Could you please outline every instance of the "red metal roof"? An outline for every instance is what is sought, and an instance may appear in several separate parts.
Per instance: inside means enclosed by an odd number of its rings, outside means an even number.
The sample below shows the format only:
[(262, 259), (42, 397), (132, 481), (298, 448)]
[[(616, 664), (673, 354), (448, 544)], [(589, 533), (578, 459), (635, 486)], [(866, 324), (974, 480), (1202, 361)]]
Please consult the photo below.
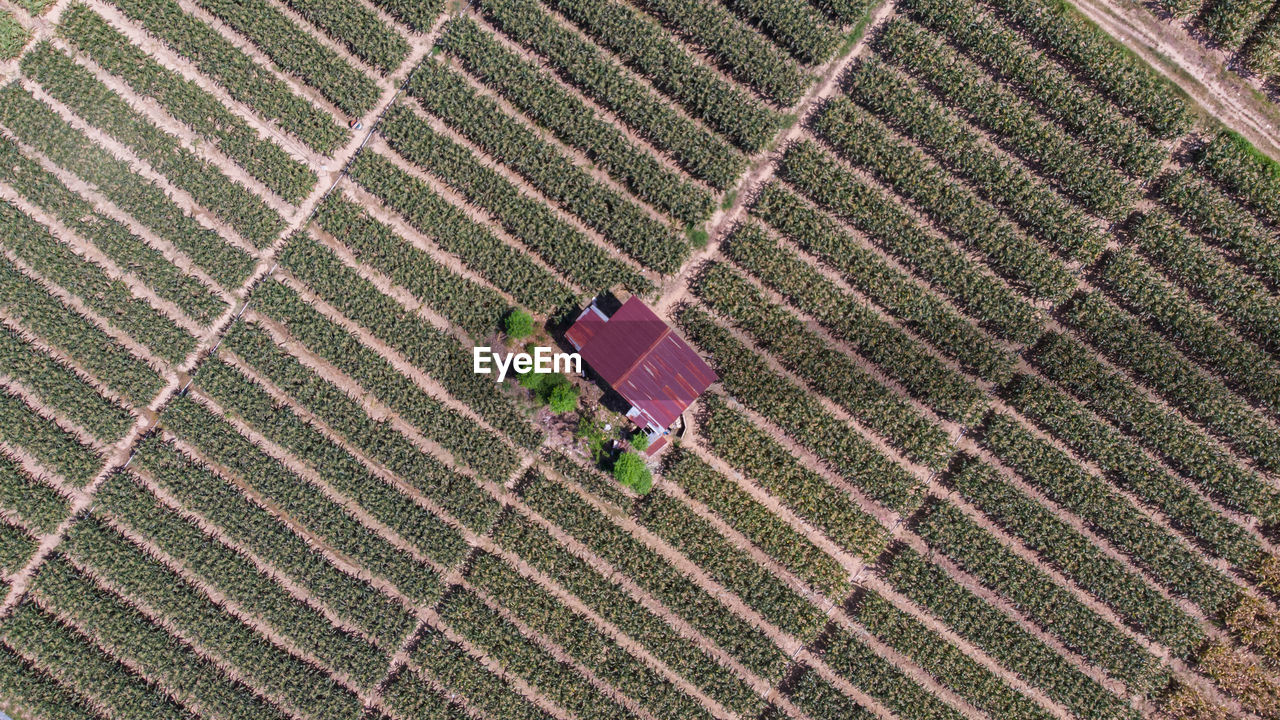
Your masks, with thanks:
[[(634, 296), (601, 325), (585, 312), (568, 332), (569, 337), (588, 337), (580, 349), (581, 356), (595, 372), (625, 399), (662, 429), (669, 427), (690, 404), (719, 378), (705, 361), (641, 301)], [(577, 330), (584, 320), (594, 326)]]
[(580, 351), (590, 340), (597, 330), (607, 322), (608, 318), (592, 304), (583, 311), (566, 333), (566, 339), (572, 344), (574, 348)]

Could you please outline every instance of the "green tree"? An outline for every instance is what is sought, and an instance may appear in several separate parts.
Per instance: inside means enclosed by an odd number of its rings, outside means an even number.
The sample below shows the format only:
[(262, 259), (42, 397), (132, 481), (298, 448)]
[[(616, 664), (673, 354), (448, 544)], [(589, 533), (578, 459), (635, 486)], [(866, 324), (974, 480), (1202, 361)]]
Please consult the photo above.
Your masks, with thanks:
[(528, 337), (534, 333), (534, 319), (529, 313), (519, 308), (515, 308), (508, 313), (504, 320), (504, 329), (509, 338), (515, 340), (519, 340)]
[(579, 392), (575, 386), (566, 382), (563, 384), (558, 384), (553, 387), (549, 393), (548, 402), (552, 411), (556, 413), (566, 413), (574, 411), (577, 407)]
[(619, 456), (615, 461), (612, 474), (619, 483), (634, 490), (643, 495), (648, 493), (652, 487), (652, 475), (640, 456), (633, 452), (626, 452)]

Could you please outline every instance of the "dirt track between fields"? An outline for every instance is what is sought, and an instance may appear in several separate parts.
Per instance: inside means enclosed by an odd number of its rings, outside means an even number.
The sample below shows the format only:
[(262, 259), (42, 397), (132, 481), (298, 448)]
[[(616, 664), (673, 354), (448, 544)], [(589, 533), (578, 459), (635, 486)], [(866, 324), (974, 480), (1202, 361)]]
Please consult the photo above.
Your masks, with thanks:
[(1280, 106), (1259, 97), (1259, 90), (1227, 68), (1223, 60), (1180, 27), (1162, 20), (1144, 8), (1125, 0), (1072, 0), (1073, 6), (1183, 90), (1212, 117), (1242, 134), (1257, 147), (1274, 158), (1280, 159)]

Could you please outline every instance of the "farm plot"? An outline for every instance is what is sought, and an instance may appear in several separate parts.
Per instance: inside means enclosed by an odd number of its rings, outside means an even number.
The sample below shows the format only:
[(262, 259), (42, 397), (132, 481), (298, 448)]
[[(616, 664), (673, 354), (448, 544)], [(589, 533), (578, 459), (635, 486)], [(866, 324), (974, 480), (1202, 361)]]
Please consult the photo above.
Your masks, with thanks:
[[(1280, 364), (1276, 298), (1280, 172), (1237, 136), (1198, 126), (1188, 102), (1093, 27), (1044, 0), (901, 1), (877, 9), (856, 0), (476, 0), (456, 6), (388, 0), (74, 0), (56, 6), (0, 86), (0, 573), (0, 708), (15, 718), (666, 720), (1277, 718), (1280, 598)], [(472, 348), (509, 342), (504, 320), (520, 309), (554, 335), (600, 292), (645, 297), (721, 377), (688, 415), (683, 437), (651, 462), (654, 486), (637, 493), (515, 387), (472, 373)]]

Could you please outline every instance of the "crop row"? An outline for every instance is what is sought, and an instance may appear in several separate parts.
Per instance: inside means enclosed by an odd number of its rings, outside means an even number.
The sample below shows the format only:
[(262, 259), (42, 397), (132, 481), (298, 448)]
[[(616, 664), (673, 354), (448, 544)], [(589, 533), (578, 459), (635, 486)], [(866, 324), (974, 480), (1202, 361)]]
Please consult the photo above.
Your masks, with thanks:
[(1280, 365), (1256, 346), (1235, 336), (1211, 313), (1204, 309), (1184, 291), (1170, 283), (1132, 250), (1124, 249), (1108, 254), (1096, 272), (1111, 294), (1138, 316), (1151, 323), (1193, 357), (1222, 375), (1231, 386), (1275, 413), (1280, 412)]
[(163, 67), (86, 5), (76, 3), (60, 17), (60, 32), (105, 70), (119, 76), (136, 92), (155, 101), (180, 122), (211, 142), (219, 150), (287, 201), (296, 204), (315, 186), (316, 174), (269, 141), (260, 137), (245, 121), (226, 108), (218, 99), (178, 73)]
[[(982, 512), (1074, 582), (1115, 610), (1124, 622), (1172, 650), (1176, 657), (1189, 658), (1206, 637), (1194, 618), (1146, 584), (1144, 579), (1101, 551), (1089, 538), (1005, 479), (989, 465), (972, 460), (951, 476), (950, 484)], [(1135, 543), (1148, 542), (1162, 552), (1168, 545), (1166, 536), (1109, 487), (1068, 464), (1070, 459), (1047, 446), (1001, 415), (991, 421), (988, 443), (1014, 462), (1033, 486), (1082, 517), (1104, 536), (1118, 537), (1117, 546), (1129, 551)], [(1186, 551), (1175, 545), (1171, 555), (1186, 559)], [(1061, 469), (1061, 480), (1048, 474)], [(1201, 567), (1194, 558), (1191, 566)], [(1157, 568), (1165, 572), (1167, 564)]]
[(10, 575), (17, 572), (27, 565), (35, 554), (38, 546), (38, 541), (27, 529), (7, 519), (0, 523), (0, 571), (6, 575)]
[(74, 486), (84, 486), (91, 480), (103, 463), (103, 457), (52, 421), (37, 413), (7, 388), (0, 388), (0, 438), (11, 447), (21, 448), (35, 458), (44, 467), (57, 473)]
[[(417, 449), (408, 439), (386, 424), (373, 421), (360, 408), (357, 402), (279, 349), (262, 330), (240, 324), (227, 336), (227, 343), (243, 361), (345, 440), (347, 444), (390, 470), (440, 505), (466, 526), (482, 532), (497, 516), (497, 504), (469, 479), (450, 469), (434, 457)], [(279, 412), (268, 413), (258, 392), (243, 391), (243, 381), (214, 364), (199, 380), (201, 386), (222, 402), (235, 407), (258, 426), (270, 428), (268, 418), (280, 424), (279, 430), (266, 430), (281, 444), (307, 456), (321, 451), (317, 449), (302, 451), (313, 444), (305, 438), (315, 433), (299, 431), (295, 440), (288, 441), (285, 432), (298, 423)], [(447, 553), (457, 552), (448, 533), (440, 532), (438, 549), (425, 552), (429, 556), (444, 559)], [(372, 499), (386, 495), (388, 509), (401, 502), (370, 483), (370, 489), (351, 494)], [(349, 480), (330, 481), (346, 488)], [(346, 467), (350, 462), (333, 460)], [(399, 522), (387, 522), (392, 527), (400, 526)], [(415, 537), (417, 533), (409, 532), (404, 537)], [(427, 529), (429, 520), (420, 520)]]
[(1200, 26), (1210, 40), (1229, 51), (1239, 49), (1258, 24), (1267, 15), (1273, 4), (1262, 0), (1212, 0), (1204, 3), (1198, 18)]
[(729, 187), (746, 168), (746, 158), (727, 143), (682, 115), (638, 81), (606, 58), (598, 48), (568, 28), (561, 26), (534, 0), (480, 0), (479, 7), (485, 18), (509, 37), (541, 56), (558, 76), (607, 109), (657, 148), (666, 153), (687, 172), (721, 191)]
[[(828, 622), (827, 616), (765, 567), (757, 563), (743, 550), (735, 547), (708, 523), (679, 501), (664, 493), (654, 493), (643, 500), (638, 520), (738, 596), (767, 620), (809, 644)], [(834, 626), (827, 631), (821, 656), (826, 665), (853, 685), (862, 689), (901, 717), (913, 720), (928, 718), (951, 718), (958, 720), (961, 716), (876, 652), (853, 632), (843, 627)]]
[(547, 651), (522, 634), (515, 625), (467, 591), (454, 590), (439, 605), (440, 620), (468, 640), (471, 646), (498, 661), (507, 673), (524, 679), (542, 695), (582, 720), (635, 720), (636, 716), (616, 700), (594, 687), (570, 665), (561, 663)]
[(677, 320), (692, 340), (711, 356), (711, 365), (717, 369), (726, 388), (751, 408), (777, 423), (797, 441), (817, 454), (838, 474), (873, 498), (905, 513), (919, 504), (920, 483), (904, 468), (891, 461), (871, 442), (860, 435), (851, 425), (828, 414), (807, 389), (777, 374), (756, 354), (744, 346), (708, 314), (694, 307), (687, 307), (679, 315)]
[(1245, 273), (1191, 235), (1164, 211), (1158, 209), (1137, 216), (1129, 222), (1128, 236), (1147, 257), (1192, 294), (1202, 298), (1221, 315), (1230, 320), (1246, 335), (1268, 349), (1280, 349), (1280, 301), (1261, 282)]
[[(289, 408), (281, 406), (265, 391), (221, 361), (212, 359), (202, 370), (197, 379), (199, 387), (225, 410), (241, 418), (264, 437), (307, 465), (334, 490), (355, 500), (364, 511), (413, 545), (425, 556), (442, 566), (452, 566), (463, 557), (465, 546), (458, 532), (422, 508), (393, 484), (377, 478), (358, 460)], [(462, 488), (457, 494), (466, 498), (478, 509), (470, 513), (458, 512), (463, 521), (482, 530), (496, 517), (497, 504), (475, 489), (469, 480), (438, 466), (425, 463), (421, 467), (435, 469), (434, 476), (417, 475), (413, 480), (424, 485), (429, 479), (439, 488), (429, 495), (450, 510), (467, 507), (458, 501), (446, 502), (446, 492), (453, 487)]]
[(47, 282), (63, 288), (82, 301), (87, 308), (128, 334), (156, 355), (176, 365), (192, 351), (196, 344), (195, 338), (147, 303), (139, 301), (124, 282), (110, 278), (103, 268), (83, 257), (61, 242), (46, 228), (6, 201), (0, 199), (0, 225), (5, 231), (3, 246)]
[(163, 426), (215, 463), (233, 473), (238, 482), (278, 508), (287, 508), (293, 522), (318, 536), (327, 545), (375, 575), (384, 577), (414, 601), (429, 605), (438, 599), (443, 590), (439, 577), (431, 568), (360, 522), (351, 511), (334, 502), (323, 491), (295, 473), (235, 430), (229, 423), (186, 396), (180, 396), (166, 411), (162, 419)]
[[(187, 570), (206, 591), (237, 605), (241, 612), (259, 617), (298, 648), (313, 655), (327, 667), (347, 675), (362, 688), (370, 688), (380, 680), (389, 662), (389, 652), (380, 651), (365, 639), (334, 627), (322, 613), (292, 596), (279, 584), (234, 550), (208, 537), (196, 526), (160, 503), (126, 474), (115, 474), (96, 494), (95, 514), (102, 515), (103, 511)], [(93, 533), (106, 538), (105, 530), (96, 527)], [(93, 526), (98, 520), (81, 521)], [(119, 542), (112, 539), (106, 547)]]
[(408, 107), (397, 105), (387, 110), (380, 130), (392, 148), (410, 163), (426, 170), (469, 200), (488, 211), (507, 231), (527, 244), (553, 267), (582, 287), (596, 290), (620, 283), (638, 293), (650, 289), (651, 284), (643, 275), (620, 260), (607, 250), (596, 245), (584, 234), (559, 217), (545, 204), (523, 194), (509, 181), (492, 168), (486, 166), (465, 147), (432, 130), (426, 121), (417, 117)]
[(1064, 312), (1064, 321), (1088, 341), (1135, 375), (1172, 404), (1222, 437), (1264, 469), (1274, 472), (1280, 469), (1280, 432), (1269, 423), (1266, 417), (1235, 395), (1220, 381), (1202, 373), (1166, 340), (1142, 326), (1136, 318), (1107, 300), (1099, 292), (1078, 297)]
[(246, 104), (266, 120), (277, 122), (283, 130), (322, 154), (333, 155), (350, 137), (350, 132), (341, 126), (334, 117), (293, 93), (285, 82), (254, 62), (249, 56), (222, 37), (218, 31), (182, 10), (175, 0), (111, 0), (113, 4), (178, 54), (186, 58), (225, 89), (235, 99)]
[(383, 703), (396, 717), (431, 718), (438, 720), (464, 720), (469, 717), (461, 706), (455, 693), (451, 691), (448, 694), (430, 684), (420, 676), (417, 670), (407, 666), (398, 672), (390, 676), (381, 693)]
[(379, 641), (383, 647), (396, 647), (413, 628), (414, 620), (409, 612), (379, 592), (369, 581), (344, 574), (319, 550), (312, 547), (285, 522), (245, 496), (237, 485), (221, 477), (208, 468), (195, 462), (156, 436), (149, 436), (139, 447), (130, 466), (140, 468), (156, 486), (176, 499), (189, 512), (196, 513), (246, 550), (269, 561), (276, 571), (334, 610), (337, 615)]
[(909, 548), (899, 546), (884, 565), (883, 574), (886, 581), (898, 591), (939, 618), (958, 634), (985, 651), (1008, 669), (1015, 672), (1081, 717), (1109, 717), (1136, 720), (1138, 716), (1125, 702), (1069, 663), (1064, 657), (989, 603), (962, 586), (941, 567), (927, 560)]
[(8, 647), (3, 652), (6, 662), (21, 663), (24, 658), (34, 666), (28, 672), (43, 680), (41, 684), (49, 695), (45, 702), (22, 706), (24, 712), (43, 705), (46, 710), (52, 709), (54, 697), (69, 708), (105, 708), (108, 716), (92, 710), (72, 713), (71, 717), (94, 719), (116, 716), (152, 720), (188, 720), (192, 717), (179, 702), (165, 696), (161, 688), (148, 686), (145, 680), (93, 645), (92, 640), (59, 622), (53, 615), (28, 602), (19, 607), (3, 626), (3, 640)]
[[(999, 382), (1008, 377), (1013, 365), (1012, 356), (937, 295), (916, 283), (910, 276), (881, 259), (876, 253), (861, 246), (851, 233), (781, 184), (772, 182), (762, 188), (751, 208), (751, 212), (803, 249), (840, 272), (843, 279), (964, 368), (988, 380)], [(735, 249), (733, 245), (727, 245), (728, 252)]]
[(522, 497), (530, 507), (574, 537), (654, 596), (667, 607), (753, 672), (768, 681), (779, 681), (789, 664), (787, 656), (761, 629), (736, 616), (725, 603), (698, 586), (690, 578), (613, 522), (609, 517), (562, 484), (536, 473), (521, 489)]
[(1033, 376), (1020, 374), (1001, 390), (1002, 397), (1021, 413), (1052, 433), (1083, 459), (1095, 463), (1120, 487), (1134, 493), (1145, 502), (1161, 510), (1173, 525), (1196, 540), (1211, 553), (1224, 558), (1246, 572), (1254, 570), (1263, 553), (1261, 546), (1247, 531), (1227, 519), (1199, 495), (1144, 454), (1137, 444), (1107, 423), (1098, 421), (1079, 403), (1052, 385)]
[(688, 244), (668, 226), (648, 216), (639, 206), (577, 166), (533, 131), (502, 111), (496, 101), (479, 94), (459, 75), (433, 59), (418, 66), (407, 80), (406, 91), (426, 109), (460, 132), (486, 152), (526, 178), (532, 186), (601, 234), (611, 243), (644, 265), (665, 274), (675, 273), (688, 254)]
[(514, 686), (505, 673), (492, 672), (476, 658), (469, 655), (464, 647), (446, 638), (441, 630), (428, 626), (421, 633), (422, 639), (409, 654), (409, 661), (420, 673), (447, 692), (450, 700), (455, 701), (460, 697), (465, 698), (469, 709), (474, 713), (478, 710), (494, 720), (553, 720), (554, 716), (521, 694)]
[[(286, 4), (327, 35), (384, 75), (394, 71), (408, 56), (410, 48), (407, 40), (381, 20), (377, 13), (352, 0), (284, 0)], [(434, 3), (420, 3), (424, 6), (430, 6)], [(391, 3), (383, 2), (377, 4), (386, 6)]]
[(43, 565), (32, 586), (32, 593), (42, 607), (70, 620), (81, 634), (92, 638), (89, 654), (97, 656), (95, 645), (146, 673), (144, 679), (183, 704), (201, 708), (201, 712), (234, 720), (283, 720), (289, 716), (255, 695), (251, 689), (225, 676), (215, 663), (171, 636), (144, 614), (113, 594), (102, 589), (61, 555), (56, 555)]
[(1008, 22), (1025, 34), (1031, 42), (1046, 49), (1085, 82), (1095, 87), (1119, 107), (1132, 115), (1159, 138), (1168, 139), (1182, 135), (1191, 125), (1193, 117), (1187, 102), (1172, 90), (1171, 84), (1135, 55), (1126, 51), (1100, 28), (1080, 15), (1048, 0), (984, 0)]
[(1280, 14), (1271, 13), (1259, 23), (1253, 34), (1241, 49), (1241, 60), (1244, 66), (1260, 76), (1274, 76), (1280, 73)]
[(1160, 189), (1160, 199), (1206, 241), (1225, 248), (1235, 253), (1247, 263), (1249, 270), (1267, 279), (1274, 285), (1280, 285), (1280, 245), (1266, 228), (1210, 182), (1187, 169), (1164, 179)]
[(225, 303), (199, 281), (185, 274), (154, 248), (135, 235), (124, 225), (96, 211), (91, 203), (69, 189), (54, 175), (20, 152), (19, 148), (6, 138), (0, 138), (0, 179), (30, 201), (55, 217), (84, 240), (92, 243), (120, 268), (133, 273), (155, 291), (159, 297), (170, 301), (199, 324), (207, 325), (225, 309)]
[(809, 540), (752, 498), (748, 493), (689, 451), (676, 449), (668, 454), (663, 470), (663, 478), (675, 483), (692, 498), (706, 505), (732, 527), (827, 598), (838, 601), (843, 598), (847, 587), (845, 574), (840, 565), (824, 553)]
[(735, 546), (713, 526), (671, 495), (655, 492), (646, 497), (640, 506), (637, 521), (690, 560), (717, 582), (735, 594), (767, 621), (806, 644), (812, 642), (827, 623), (827, 615), (779, 578), (766, 567), (760, 565), (744, 550)]
[(144, 405), (160, 391), (164, 384), (157, 372), (132, 355), (98, 327), (48, 294), (42, 286), (21, 273), (5, 259), (0, 258), (0, 306), (12, 320), (22, 324), (31, 332), (68, 357), (94, 376), (108, 389), (121, 395), (136, 405)]
[(1223, 130), (1200, 152), (1196, 164), (1198, 170), (1218, 183), (1234, 197), (1274, 226), (1280, 225), (1280, 171), (1273, 160), (1262, 155), (1243, 137), (1229, 130)]
[(710, 719), (708, 711), (668, 680), (625, 651), (586, 619), (571, 610), (538, 584), (520, 575), (498, 558), (486, 552), (476, 557), (467, 576), (468, 581), (505, 607), (529, 627), (561, 646), (569, 654), (597, 675), (632, 697), (643, 707), (661, 720)]
[(15, 82), (0, 90), (0, 121), (21, 140), (33, 146), (63, 168), (74, 169), (75, 174), (94, 185), (109, 200), (188, 255), (194, 263), (226, 288), (236, 288), (250, 274), (254, 260), (246, 253), (226, 243), (214, 232), (183, 213), (157, 185), (142, 178), (127, 164), (95, 144), (84, 134), (67, 123), (48, 106), (38, 100)]
[(1270, 521), (1280, 513), (1280, 497), (1261, 477), (1237, 464), (1229, 454), (1217, 446), (1192, 424), (1148, 399), (1138, 387), (1121, 375), (1108, 370), (1080, 343), (1052, 332), (1035, 349), (1032, 355), (1033, 362), (1044, 374), (1081, 399), (1088, 406), (1121, 429), (1136, 436), (1168, 461), (1171, 465), (1228, 506)]
[[(361, 343), (343, 328), (323, 315), (288, 288), (275, 281), (260, 287), (253, 297), (255, 309), (282, 324), (296, 341), (355, 380), (368, 392), (398, 412), (459, 460), (490, 479), (500, 482), (516, 465), (514, 454), (491, 432), (478, 425), (464, 414), (451, 408), (397, 371), (389, 361)], [(385, 307), (365, 304), (365, 310), (371, 314), (380, 310), (400, 313), (392, 318), (408, 323), (388, 336), (397, 338), (396, 344), (408, 344), (415, 356), (430, 347), (415, 335), (404, 337), (408, 333), (436, 333), (436, 336), (423, 335), (439, 344), (453, 340), (424, 321), (416, 323), (389, 298), (378, 293), (375, 299), (386, 299)], [(312, 245), (319, 252), (310, 257), (295, 244), (287, 260), (305, 280), (313, 280), (330, 269), (325, 261), (338, 262), (329, 251)], [(357, 277), (354, 272), (348, 274), (328, 272), (319, 281), (338, 285)], [(376, 291), (361, 287), (372, 297)], [(367, 319), (357, 315), (356, 321)]]
[(546, 4), (573, 22), (602, 47), (614, 53), (622, 62), (653, 83), (656, 88), (686, 108), (691, 115), (701, 119), (744, 151), (753, 153), (765, 148), (781, 124), (782, 118), (753, 97), (729, 83), (711, 68), (699, 64), (692, 55), (664, 30), (638, 10), (627, 5), (606, 0), (547, 0)]
[(810, 141), (793, 145), (784, 155), (779, 168), (780, 176), (817, 204), (865, 233), (927, 280), (952, 298), (971, 315), (1002, 337), (1021, 343), (1032, 343), (1043, 331), (1043, 316), (1037, 309), (945, 240), (930, 233), (884, 193), (845, 170), (838, 161)]
[(63, 550), (129, 601), (146, 606), (148, 614), (160, 619), (171, 632), (181, 635), (189, 645), (204, 648), (238, 671), (247, 681), (317, 719), (332, 720), (359, 712), (359, 698), (302, 660), (267, 642), (220, 606), (92, 515), (77, 522), (67, 534)]
[(24, 470), (17, 460), (0, 451), (0, 507), (10, 513), (35, 533), (42, 534), (52, 532), (60, 522), (70, 515), (70, 502), (42, 480), (34, 478)]
[[(509, 307), (500, 294), (456, 274), (398, 235), (392, 229), (369, 216), (360, 206), (333, 192), (316, 211), (313, 219), (325, 232), (341, 241), (359, 261), (367, 263), (467, 332), (474, 340), (481, 341), (499, 328), (501, 319)], [(298, 237), (294, 242), (304, 243), (309, 241)]]
[[(37, 714), (41, 717), (55, 717), (61, 720), (98, 720), (99, 717), (88, 703), (57, 684), (48, 674), (38, 667), (30, 666), (8, 648), (0, 646), (0, 692), (8, 701)], [(15, 611), (15, 616), (32, 612), (32, 606), (27, 604)], [(73, 655), (84, 664), (83, 655)], [(56, 667), (65, 663), (53, 662), (51, 666)], [(45, 644), (45, 649), (51, 649), (51, 645)]]
[(339, 109), (349, 115), (358, 116), (373, 108), (382, 92), (373, 80), (347, 62), (337, 53), (324, 45), (308, 32), (294, 24), (290, 18), (265, 0), (196, 0), (196, 4), (245, 37), (281, 68), (316, 89)]
[(845, 170), (837, 160), (810, 142), (801, 142), (786, 151), (779, 169), (782, 177), (820, 206), (867, 234), (948, 295), (996, 333), (1015, 342), (1033, 342), (1043, 331), (1043, 316), (1038, 310), (945, 241), (929, 233), (904, 210), (880, 191)]
[[(1190, 598), (1212, 616), (1221, 611), (1234, 597), (1236, 589), (1228, 577), (1207, 563), (1194, 551), (1183, 546), (1171, 533), (1159, 526), (1100, 479), (1081, 468), (1070, 456), (1034, 435), (1007, 416), (995, 415), (988, 421), (982, 441), (994, 454), (1052, 500), (1084, 519), (1095, 532), (1108, 539), (1180, 596)], [(1174, 622), (1167, 618), (1157, 627), (1148, 628), (1185, 657), (1195, 649), (1197, 632), (1189, 618), (1182, 616)]]
[[(815, 318), (834, 335), (850, 343), (857, 351), (905, 386), (910, 393), (942, 415), (964, 423), (972, 422), (980, 416), (986, 404), (981, 392), (969, 379), (948, 367), (904, 333), (846, 294), (791, 252), (768, 238), (757, 225), (741, 227), (725, 244), (726, 254), (769, 287), (775, 289), (800, 309)], [(908, 422), (886, 419), (886, 435), (900, 437), (902, 445), (927, 465), (938, 467), (949, 453), (944, 435), (940, 430), (926, 431), (926, 427), (934, 424), (921, 418)], [(767, 324), (757, 325), (757, 334), (764, 338), (770, 331)], [(753, 311), (749, 305), (732, 314), (740, 314)]]
[(577, 148), (589, 159), (642, 200), (682, 223), (692, 225), (708, 219), (713, 209), (713, 199), (708, 191), (662, 166), (655, 158), (627, 139), (621, 131), (596, 116), (593, 110), (558, 84), (550, 74), (506, 48), (471, 19), (459, 16), (446, 24), (437, 45), (460, 61), (464, 69), (568, 145)]
[[(569, 305), (573, 294), (549, 272), (539, 266), (517, 249), (505, 244), (481, 224), (467, 217), (463, 210), (450, 204), (434, 192), (423, 182), (397, 167), (385, 157), (373, 152), (360, 152), (347, 169), (351, 178), (404, 218), (413, 227), (427, 236), (446, 252), (457, 255), (467, 266), (526, 306), (538, 312), (547, 312), (554, 308)], [(321, 211), (319, 215), (321, 223), (334, 222), (333, 214)]]
[[(254, 294), (255, 308), (285, 326), (293, 338), (361, 384), (367, 391), (395, 410), (462, 462), (489, 479), (501, 482), (516, 465), (514, 454), (496, 435), (415, 384), (386, 360), (280, 283), (271, 282)], [(492, 418), (499, 427), (510, 427), (521, 441), (530, 442), (537, 434), (491, 383), (470, 373), (469, 363), (463, 366), (463, 351), (452, 336), (433, 327), (428, 321), (404, 309), (345, 266), (327, 249), (313, 243), (293, 242), (281, 256), (281, 261), (296, 275), (354, 321), (372, 329), (373, 334), (396, 348), (483, 416)], [(338, 297), (344, 290), (353, 293), (348, 297)]]
[(724, 5), (772, 39), (774, 44), (784, 49), (800, 62), (810, 65), (820, 64), (831, 58), (842, 42), (841, 27), (827, 19), (817, 7), (820, 3), (811, 4), (803, 0), (725, 0)]
[(886, 126), (852, 103), (831, 104), (815, 121), (815, 130), (842, 158), (868, 171), (906, 199), (958, 242), (979, 253), (993, 269), (1012, 283), (1022, 286), (1032, 297), (1044, 297), (1057, 304), (1075, 287), (1075, 279), (1058, 258), (1019, 229), (976, 193), (958, 182), (942, 168), (932, 164), (924, 153), (892, 135)]
[(731, 409), (721, 397), (710, 394), (702, 402), (707, 413), (700, 424), (700, 431), (713, 451), (766, 490), (782, 499), (799, 516), (819, 529), (838, 545), (856, 555), (869, 559), (877, 557), (889, 542), (883, 527), (843, 491), (829, 484), (818, 474), (799, 465), (787, 450), (756, 427), (741, 413)]
[(131, 415), (117, 404), (101, 395), (72, 369), (61, 364), (7, 326), (0, 326), (0, 367), (4, 368), (3, 373), (40, 398), (42, 403), (76, 423), (104, 444), (111, 444), (124, 436), (134, 421)]
[(224, 220), (256, 247), (266, 246), (284, 227), (284, 220), (258, 197), (226, 176), (215, 165), (182, 146), (177, 139), (162, 130), (130, 106), (89, 71), (47, 43), (41, 43), (25, 55), (22, 62), (23, 73), (40, 84), (43, 89), (93, 126), (114, 137), (176, 187), (186, 191), (199, 203)]
[(606, 577), (575, 555), (559, 545), (546, 531), (519, 515), (508, 514), (495, 532), (494, 539), (503, 547), (517, 554), (533, 567), (555, 579), (557, 583), (576, 596), (587, 606), (723, 706), (740, 715), (754, 716), (768, 706), (746, 683), (694, 642), (681, 635), (650, 608), (637, 602), (610, 577)]
[(1127, 216), (1136, 192), (1128, 179), (1053, 123), (1042, 118), (1034, 106), (998, 83), (981, 69), (919, 26), (904, 20), (893, 20), (875, 38), (875, 48), (890, 62), (906, 70), (946, 102), (964, 109), (975, 124), (994, 135), (1001, 144), (1050, 179), (1067, 194), (1095, 214), (1114, 220)]
[(1163, 689), (1170, 679), (1159, 660), (1134, 639), (1124, 634), (1066, 589), (1055, 584), (1050, 576), (1031, 561), (1021, 558), (952, 504), (942, 501), (930, 501), (913, 520), (913, 529), (931, 548), (948, 556), (957, 566), (1006, 598), (1030, 619), (1069, 648), (1126, 684), (1130, 691), (1148, 696)]
[[(702, 400), (707, 410), (699, 425), (701, 434), (713, 452), (786, 503), (795, 512), (841, 546), (870, 562), (881, 556), (889, 540), (883, 528), (852, 504), (849, 497), (826, 484), (818, 475), (800, 465), (791, 454), (714, 395)], [(980, 707), (996, 707), (1017, 718), (1048, 717), (1028, 700), (1007, 688), (995, 675), (977, 665), (963, 653), (912, 618), (893, 607), (873, 591), (865, 591), (853, 611), (855, 619), (862, 621), (877, 638), (914, 658), (944, 683)], [(1053, 669), (1048, 671), (1046, 689), (1084, 679), (1072, 670), (1062, 670), (1061, 658), (1055, 657)], [(951, 587), (950, 594), (959, 588), (944, 574), (929, 581)], [(859, 527), (865, 528), (866, 540), (841, 536)], [(962, 636), (967, 635), (971, 628), (963, 624), (955, 626)], [(1055, 669), (1061, 676), (1053, 680)], [(960, 602), (967, 596), (955, 596)]]
[(667, 28), (701, 50), (729, 75), (739, 82), (780, 106), (791, 106), (800, 99), (804, 91), (815, 79), (781, 50), (741, 21), (724, 6), (688, 0), (640, 0), (636, 5), (657, 19)]
[[(1105, 238), (1082, 213), (1023, 165), (984, 145), (977, 133), (967, 128), (959, 117), (915, 88), (910, 81), (875, 60), (859, 64), (846, 83), (846, 90), (855, 101), (873, 113), (882, 121), (928, 151), (941, 165), (968, 183), (986, 200), (1006, 212), (1009, 217), (1039, 237), (1064, 256), (1088, 264), (1095, 260), (1105, 245)], [(830, 111), (857, 115), (844, 106), (847, 98), (833, 100)]]
[[(946, 432), (860, 367), (852, 358), (830, 346), (784, 308), (769, 301), (766, 296), (728, 266), (717, 263), (706, 267), (694, 281), (694, 290), (709, 306), (748, 334), (761, 349), (776, 356), (780, 362), (817, 390), (829, 397), (914, 460), (931, 467), (941, 467), (951, 453)], [(891, 376), (900, 377), (907, 368), (899, 354), (897, 365), (887, 368)], [(867, 354), (878, 363), (876, 348), (893, 345), (874, 343)], [(778, 275), (768, 274), (767, 281), (778, 280)], [(764, 255), (757, 255), (758, 261), (763, 262)]]
[(1149, 177), (1158, 170), (1167, 153), (1160, 143), (1105, 99), (1082, 86), (1067, 72), (1016, 33), (986, 13), (976, 0), (907, 0), (902, 8), (917, 22), (942, 35), (953, 45), (1000, 79), (1007, 82), (1035, 100), (1037, 108), (1133, 177)]
[[(437, 329), (421, 317), (408, 311), (344, 265), (327, 249), (295, 242), (281, 254), (281, 262), (329, 304), (397, 350), (439, 382), (444, 388), (520, 446), (531, 448), (539, 444), (543, 436), (489, 378), (472, 373), (470, 354), (453, 335)], [(413, 383), (397, 373), (373, 351), (363, 347), (339, 327), (276, 282), (265, 286), (259, 299), (264, 310), (275, 308), (277, 320), (288, 320), (291, 333), (356, 378), (365, 380), (382, 389), (396, 388), (395, 394), (404, 402), (410, 397), (426, 398), (421, 392), (407, 390)], [(478, 470), (494, 478), (504, 478), (516, 464), (512, 455), (492, 433), (455, 426), (451, 434), (466, 436), (472, 444), (468, 450), (460, 444), (452, 450), (462, 454)], [(427, 402), (421, 407), (401, 407), (407, 417), (429, 417), (433, 403)], [(432, 427), (436, 421), (428, 419), (422, 427)]]

